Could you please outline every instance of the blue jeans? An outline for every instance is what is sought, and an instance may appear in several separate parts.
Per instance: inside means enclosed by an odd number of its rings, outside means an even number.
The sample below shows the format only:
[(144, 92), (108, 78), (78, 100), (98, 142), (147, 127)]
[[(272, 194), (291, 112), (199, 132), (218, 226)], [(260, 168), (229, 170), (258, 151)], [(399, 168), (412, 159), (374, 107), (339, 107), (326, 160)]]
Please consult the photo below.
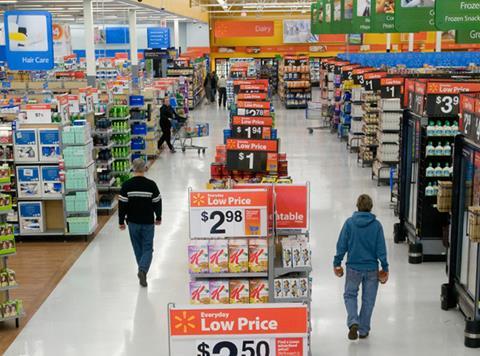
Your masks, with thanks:
[(146, 273), (148, 272), (152, 261), (153, 251), (153, 243), (155, 228), (155, 224), (137, 224), (129, 222), (128, 225), (129, 232), (132, 245), (135, 255), (138, 266), (138, 269)]
[[(359, 331), (360, 335), (365, 335), (370, 332), (371, 319), (376, 299), (379, 284), (378, 277), (378, 271), (358, 271), (347, 267), (344, 299), (348, 315), (347, 324), (349, 328), (356, 323), (359, 327)], [(358, 295), (360, 284), (362, 284), (362, 304), (360, 314), (358, 314)]]

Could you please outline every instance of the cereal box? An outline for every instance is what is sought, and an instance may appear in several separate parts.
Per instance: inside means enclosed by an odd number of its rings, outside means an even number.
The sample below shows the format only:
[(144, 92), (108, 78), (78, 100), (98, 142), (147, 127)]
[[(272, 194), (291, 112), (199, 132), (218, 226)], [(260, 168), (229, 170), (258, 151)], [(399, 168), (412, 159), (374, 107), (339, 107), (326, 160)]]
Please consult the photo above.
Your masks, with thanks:
[(248, 263), (249, 265), (248, 256), (248, 244), (247, 240), (230, 240), (229, 247), (229, 272), (234, 273), (241, 273), (248, 272)]
[(290, 279), (283, 279), (282, 282), (282, 286), (283, 298), (293, 298), (291, 286), (292, 280)]
[(229, 304), (230, 300), (229, 299), (229, 281), (227, 280), (212, 280), (209, 282), (210, 294), (211, 299), (210, 302), (212, 304)]
[(283, 241), (282, 242), (282, 247), (283, 267), (285, 268), (292, 267), (292, 248), (291, 243), (289, 240), (285, 240)]
[(202, 304), (210, 304), (210, 297), (209, 282), (207, 281), (191, 281), (190, 284), (190, 303), (193, 304), (197, 305)]
[(291, 279), (290, 282), (290, 290), (292, 298), (298, 298), (300, 297), (299, 292), (299, 280), (297, 279)]
[(231, 280), (229, 286), (230, 304), (249, 304), (249, 300), (250, 296), (249, 291), (249, 280)]
[(275, 279), (274, 282), (274, 298), (283, 298), (283, 293), (282, 280), (280, 279)]
[(249, 272), (266, 272), (268, 269), (268, 247), (266, 239), (251, 239), (248, 244), (249, 252), (248, 250), (249, 258)]
[(249, 288), (250, 286), (250, 303), (254, 304), (261, 303), (268, 303), (269, 299), (269, 295), (268, 280), (266, 279), (252, 279), (251, 278)]
[(209, 273), (209, 264), (208, 245), (206, 241), (192, 241), (188, 247), (189, 263), (189, 267), (190, 273)]
[(259, 209), (246, 209), (245, 212), (245, 234), (248, 236), (256, 235), (260, 235), (261, 223), (261, 213)]
[(218, 240), (216, 241), (210, 241), (208, 245), (209, 263), (209, 269), (210, 273), (225, 273), (229, 271), (228, 246), (228, 240)]
[(302, 266), (301, 255), (301, 246), (299, 242), (300, 241), (293, 241), (292, 246), (291, 252), (292, 250), (292, 265), (293, 267), (297, 267)]
[(298, 281), (298, 289), (299, 297), (308, 297), (309, 295), (309, 283), (308, 278), (299, 278)]

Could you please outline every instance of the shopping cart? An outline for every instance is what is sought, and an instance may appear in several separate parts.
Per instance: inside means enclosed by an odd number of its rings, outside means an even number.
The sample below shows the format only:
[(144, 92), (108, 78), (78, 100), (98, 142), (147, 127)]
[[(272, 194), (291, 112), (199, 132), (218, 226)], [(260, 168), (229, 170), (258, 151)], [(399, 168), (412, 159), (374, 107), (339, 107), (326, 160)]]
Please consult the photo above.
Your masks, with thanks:
[(320, 126), (314, 127), (308, 127), (307, 129), (311, 135), (315, 130), (325, 130), (330, 129), (330, 118), (327, 112), (327, 106), (321, 102), (317, 102), (311, 101), (307, 103), (306, 114), (305, 113), (306, 120), (316, 120), (320, 121)]
[(184, 152), (188, 149), (197, 150), (198, 154), (205, 153), (207, 147), (195, 145), (193, 143), (193, 138), (205, 137), (209, 136), (209, 123), (198, 123), (190, 124), (188, 119), (186, 118), (177, 117), (176, 119), (172, 120), (173, 146), (178, 149)]

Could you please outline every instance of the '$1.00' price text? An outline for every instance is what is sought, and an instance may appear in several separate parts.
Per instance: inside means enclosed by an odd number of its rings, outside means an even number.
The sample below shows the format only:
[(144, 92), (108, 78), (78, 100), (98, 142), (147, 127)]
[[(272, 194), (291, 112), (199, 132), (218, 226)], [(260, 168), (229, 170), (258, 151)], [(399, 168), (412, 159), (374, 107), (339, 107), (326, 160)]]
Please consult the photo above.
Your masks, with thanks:
[(211, 234), (225, 234), (226, 232), (225, 228), (222, 228), (225, 223), (239, 222), (243, 222), (243, 212), (240, 210), (232, 211), (234, 210), (229, 210), (225, 212), (223, 211), (216, 210), (211, 212), (203, 211), (201, 214), (201, 219), (203, 223), (207, 223), (209, 221), (215, 221), (210, 231)]
[(271, 356), (270, 349), (270, 342), (263, 340), (223, 341), (216, 341), (204, 341), (197, 344), (197, 356)]

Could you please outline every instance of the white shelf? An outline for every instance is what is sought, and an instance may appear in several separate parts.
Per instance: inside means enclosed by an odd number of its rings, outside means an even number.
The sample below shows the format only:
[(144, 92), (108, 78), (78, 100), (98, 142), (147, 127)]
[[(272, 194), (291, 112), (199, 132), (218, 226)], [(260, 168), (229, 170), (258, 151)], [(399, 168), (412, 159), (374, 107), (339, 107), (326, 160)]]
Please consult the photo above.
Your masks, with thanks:
[(268, 272), (246, 272), (242, 273), (200, 273), (190, 274), (190, 277), (191, 276), (198, 279), (204, 279), (227, 278), (268, 278)]
[(16, 289), (20, 286), (17, 284), (16, 285), (1, 287), (0, 286), (0, 291), (5, 291), (15, 289)]

